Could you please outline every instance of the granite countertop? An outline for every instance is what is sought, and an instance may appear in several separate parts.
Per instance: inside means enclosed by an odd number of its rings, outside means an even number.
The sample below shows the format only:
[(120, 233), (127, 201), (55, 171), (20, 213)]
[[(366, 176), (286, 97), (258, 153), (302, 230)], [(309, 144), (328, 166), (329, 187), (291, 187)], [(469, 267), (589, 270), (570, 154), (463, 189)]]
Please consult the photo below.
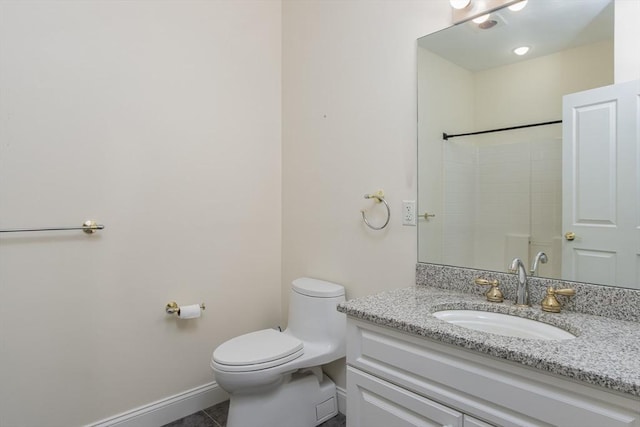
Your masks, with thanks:
[[(545, 313), (539, 307), (519, 308), (506, 299), (504, 303), (490, 303), (476, 295), (426, 286), (414, 286), (347, 301), (338, 305), (338, 310), (352, 317), (401, 331), (469, 349), (555, 374), (624, 393), (633, 396), (640, 396), (640, 323), (574, 312)], [(448, 309), (471, 309), (510, 314), (537, 320), (557, 326), (574, 334), (577, 338), (558, 341), (516, 338), (472, 330), (445, 322), (432, 316), (433, 312)]]

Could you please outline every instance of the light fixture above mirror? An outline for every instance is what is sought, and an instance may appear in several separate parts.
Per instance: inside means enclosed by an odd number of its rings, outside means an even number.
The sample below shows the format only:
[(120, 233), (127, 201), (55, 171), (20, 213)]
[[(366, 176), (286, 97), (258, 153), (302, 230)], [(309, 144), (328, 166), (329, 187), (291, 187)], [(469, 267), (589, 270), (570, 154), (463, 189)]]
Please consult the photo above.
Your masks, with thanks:
[(491, 15), (489, 14), (483, 14), (485, 15), (481, 15), (478, 17), (473, 19), (472, 21), (477, 24), (481, 24), (485, 22), (489, 19)]
[(512, 5), (508, 7), (508, 9), (514, 12), (516, 12), (521, 10), (525, 8), (528, 2), (528, 0), (523, 0), (519, 2)]
[(458, 10), (466, 8), (471, 2), (471, 0), (450, 0), (450, 4), (453, 9), (457, 9)]
[(518, 11), (525, 7), (527, 0), (450, 0), (450, 4), (452, 8), (452, 20), (454, 24), (459, 23), (478, 18), (484, 15), (487, 15), (494, 11), (508, 6), (514, 8), (513, 11)]

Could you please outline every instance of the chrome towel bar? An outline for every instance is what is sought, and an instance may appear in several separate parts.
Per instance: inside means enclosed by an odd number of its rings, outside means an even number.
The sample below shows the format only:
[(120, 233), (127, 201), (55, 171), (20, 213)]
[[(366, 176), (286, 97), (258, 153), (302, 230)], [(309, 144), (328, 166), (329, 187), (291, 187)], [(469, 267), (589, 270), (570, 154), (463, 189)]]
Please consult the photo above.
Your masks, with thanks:
[(10, 229), (6, 229), (0, 230), (0, 233), (23, 232), (31, 232), (54, 231), (81, 230), (88, 234), (92, 234), (98, 230), (101, 230), (105, 228), (103, 224), (97, 224), (96, 221), (88, 220), (83, 223), (82, 226), (76, 227), (59, 227), (37, 228), (28, 228)]

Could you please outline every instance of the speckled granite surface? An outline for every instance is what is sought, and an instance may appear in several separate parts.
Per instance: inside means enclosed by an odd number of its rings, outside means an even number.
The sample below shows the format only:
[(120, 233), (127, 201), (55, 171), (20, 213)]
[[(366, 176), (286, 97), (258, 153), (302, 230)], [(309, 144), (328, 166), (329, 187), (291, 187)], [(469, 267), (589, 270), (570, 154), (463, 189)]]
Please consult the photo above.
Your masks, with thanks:
[[(572, 288), (576, 290), (576, 295), (571, 297), (557, 296), (563, 307), (563, 311), (571, 311), (631, 321), (640, 322), (640, 290), (629, 289), (533, 277), (528, 277), (531, 306), (538, 306), (544, 297), (549, 286), (556, 288)], [(474, 285), (474, 279), (478, 277), (492, 280), (497, 279), (500, 284), (500, 288), (507, 299), (515, 299), (517, 282), (516, 274), (511, 274), (433, 264), (418, 263), (416, 269), (416, 286), (430, 286), (469, 293), (480, 296), (487, 291), (487, 287)]]
[[(621, 392), (634, 397), (640, 396), (640, 323), (568, 311), (556, 314), (542, 312), (538, 307), (525, 309), (514, 307), (511, 301), (497, 304), (488, 302), (478, 295), (423, 285), (394, 290), (345, 302), (339, 306), (338, 310), (350, 316), (404, 332), (437, 340), (570, 378)], [(573, 339), (558, 341), (544, 341), (509, 337), (467, 329), (435, 318), (431, 313), (446, 309), (477, 309), (516, 315), (542, 321), (563, 328), (578, 336)]]

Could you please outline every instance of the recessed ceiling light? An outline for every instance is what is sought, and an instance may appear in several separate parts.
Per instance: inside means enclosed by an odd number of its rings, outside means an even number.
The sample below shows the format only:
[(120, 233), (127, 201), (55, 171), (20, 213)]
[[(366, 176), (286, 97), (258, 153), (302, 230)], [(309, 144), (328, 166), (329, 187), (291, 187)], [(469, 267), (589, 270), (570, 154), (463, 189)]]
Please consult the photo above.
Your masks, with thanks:
[(463, 9), (469, 5), (471, 1), (472, 0), (450, 0), (450, 4), (452, 8), (457, 9)]
[(519, 11), (523, 9), (526, 5), (528, 1), (529, 0), (523, 0), (508, 7), (508, 9), (515, 12), (515, 11)]
[(486, 14), (473, 19), (473, 23), (480, 24), (488, 20), (490, 16), (490, 14)]
[(526, 46), (520, 46), (522, 47), (515, 48), (513, 51), (515, 54), (521, 56), (526, 54), (530, 49), (530, 47)]

